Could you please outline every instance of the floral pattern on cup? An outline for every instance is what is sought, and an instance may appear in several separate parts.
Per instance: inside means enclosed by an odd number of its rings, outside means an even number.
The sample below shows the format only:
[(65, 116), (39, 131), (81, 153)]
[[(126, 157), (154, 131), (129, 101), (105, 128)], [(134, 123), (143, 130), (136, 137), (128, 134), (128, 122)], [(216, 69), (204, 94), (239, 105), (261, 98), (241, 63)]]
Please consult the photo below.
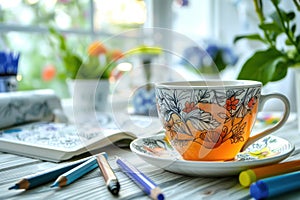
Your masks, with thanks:
[[(166, 135), (171, 144), (175, 147), (184, 158), (190, 160), (198, 160), (198, 154), (195, 150), (199, 151), (197, 145), (203, 146), (207, 149), (215, 149), (227, 141), (238, 146), (243, 146), (250, 133), (252, 127), (256, 118), (251, 115), (256, 115), (258, 107), (258, 100), (260, 96), (260, 87), (255, 87), (241, 88), (237, 87), (232, 89), (221, 88), (217, 89), (175, 89), (161, 88), (156, 91), (157, 105), (160, 115), (164, 122), (164, 127), (166, 130)], [(194, 155), (186, 155), (185, 150), (195, 148)]]

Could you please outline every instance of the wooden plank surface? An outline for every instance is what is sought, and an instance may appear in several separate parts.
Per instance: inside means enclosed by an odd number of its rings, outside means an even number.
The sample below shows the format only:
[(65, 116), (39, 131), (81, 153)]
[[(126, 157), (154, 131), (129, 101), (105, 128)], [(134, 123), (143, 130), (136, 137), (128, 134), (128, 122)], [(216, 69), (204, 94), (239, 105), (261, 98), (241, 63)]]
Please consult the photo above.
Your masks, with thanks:
[[(18, 190), (8, 190), (9, 187), (13, 185), (24, 176), (50, 168), (62, 164), (58, 163), (45, 162), (35, 159), (23, 157), (5, 153), (0, 153), (0, 199), (9, 199), (13, 200), (18, 199), (26, 200), (41, 199), (121, 199), (125, 200), (134, 199), (149, 199), (125, 174), (120, 171), (115, 162), (114, 155), (126, 158), (147, 175), (162, 188), (164, 194), (167, 199), (230, 199), (251, 199), (249, 193), (249, 189), (241, 187), (238, 181), (238, 176), (216, 178), (204, 177), (189, 177), (165, 171), (146, 163), (134, 154), (128, 149), (121, 149), (114, 146), (110, 146), (99, 150), (99, 152), (106, 151), (109, 156), (109, 161), (121, 184), (120, 196), (116, 197), (112, 196), (107, 189), (103, 178), (99, 169), (94, 170), (72, 184), (63, 188), (50, 188), (51, 182), (28, 191)], [(296, 122), (279, 130), (275, 135), (285, 138), (294, 144), (296, 148), (292, 155), (286, 160), (291, 160), (300, 159), (300, 135), (297, 130)], [(277, 198), (280, 199), (298, 199), (300, 196), (300, 191), (296, 191)]]

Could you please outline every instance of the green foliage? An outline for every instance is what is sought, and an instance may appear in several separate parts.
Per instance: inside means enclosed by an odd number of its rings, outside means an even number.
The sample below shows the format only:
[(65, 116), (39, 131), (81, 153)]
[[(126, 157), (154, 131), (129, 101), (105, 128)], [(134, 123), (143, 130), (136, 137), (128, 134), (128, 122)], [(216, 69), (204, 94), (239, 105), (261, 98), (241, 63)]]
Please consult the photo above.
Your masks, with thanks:
[(120, 50), (120, 54), (117, 59), (113, 57), (113, 53), (117, 49), (110, 51), (106, 49), (107, 52), (97, 56), (88, 55), (88, 51), (83, 55), (85, 56), (81, 56), (70, 47), (68, 45), (65, 37), (61, 33), (57, 32), (54, 28), (50, 27), (49, 31), (54, 38), (54, 40), (49, 40), (53, 50), (57, 51), (62, 63), (64, 69), (64, 73), (60, 75), (74, 79), (108, 79), (110, 76), (112, 71), (117, 65), (117, 60), (124, 57), (124, 56), (128, 57), (134, 55), (151, 56), (156, 56), (162, 53), (162, 49), (159, 47), (154, 47), (145, 45), (141, 45), (128, 51), (125, 56)]
[[(296, 35), (296, 31), (297, 27), (295, 18), (296, 16), (295, 12), (282, 10), (279, 6), (281, 0), (271, 0), (275, 10), (269, 17), (268, 19), (264, 16), (263, 9), (263, 4), (262, 0), (253, 0), (257, 14), (260, 20), (259, 28), (261, 29), (263, 34), (254, 33), (254, 34), (237, 36), (234, 40), (235, 43), (241, 39), (255, 40), (263, 43), (267, 45), (267, 50), (260, 50), (254, 53), (244, 64), (238, 76), (238, 79), (258, 80), (265, 84), (269, 82), (280, 80), (286, 76), (288, 68), (291, 67), (299, 66), (300, 60), (300, 35)], [(286, 39), (285, 43), (286, 47), (282, 49), (277, 48), (278, 37), (285, 34)], [(298, 11), (300, 11), (300, 3), (294, 0), (294, 3)]]
[(104, 64), (100, 62), (98, 57), (93, 57), (86, 55), (80, 57), (79, 53), (74, 51), (74, 49), (68, 46), (66, 39), (63, 35), (50, 26), (49, 31), (54, 38), (54, 41), (50, 41), (52, 48), (57, 51), (62, 63), (64, 70), (63, 74), (59, 74), (62, 76), (65, 76), (65, 78), (76, 79), (109, 79), (110, 73), (117, 64), (111, 61), (108, 55), (106, 55), (105, 62)]
[(54, 29), (56, 28), (50, 27), (49, 30), (50, 34), (57, 40), (55, 41), (51, 41), (50, 39), (50, 43), (53, 49), (57, 50), (61, 59), (63, 65), (65, 69), (65, 73), (66, 77), (68, 77), (72, 79), (75, 79), (79, 69), (83, 62), (81, 58), (77, 54), (72, 52), (67, 45), (65, 37), (61, 34)]

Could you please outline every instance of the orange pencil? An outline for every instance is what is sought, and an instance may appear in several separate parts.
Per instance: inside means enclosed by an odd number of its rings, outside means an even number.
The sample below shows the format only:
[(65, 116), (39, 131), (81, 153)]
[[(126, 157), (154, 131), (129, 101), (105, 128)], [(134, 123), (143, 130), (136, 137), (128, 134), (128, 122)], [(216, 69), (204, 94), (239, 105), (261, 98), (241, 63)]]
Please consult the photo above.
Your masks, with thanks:
[(272, 176), (283, 174), (300, 170), (300, 160), (294, 160), (296, 161), (292, 161), (275, 164), (246, 170), (241, 172), (239, 176), (239, 181), (242, 186), (247, 187), (251, 185), (251, 183), (252, 183), (260, 179)]

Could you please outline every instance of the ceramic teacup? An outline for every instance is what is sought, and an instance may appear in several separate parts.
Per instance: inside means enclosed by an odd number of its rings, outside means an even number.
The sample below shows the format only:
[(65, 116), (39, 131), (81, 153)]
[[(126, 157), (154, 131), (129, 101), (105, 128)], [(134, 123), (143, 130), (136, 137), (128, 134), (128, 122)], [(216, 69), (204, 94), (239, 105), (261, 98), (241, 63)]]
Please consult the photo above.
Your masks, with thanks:
[[(284, 95), (276, 93), (272, 94), (262, 95), (261, 92), (262, 83), (255, 81), (241, 80), (225, 81), (217, 80), (214, 81), (176, 82), (157, 83), (155, 87), (158, 115), (163, 124), (165, 130), (166, 138), (170, 143), (182, 156), (186, 160), (210, 161), (231, 160), (242, 150), (257, 140), (279, 129), (286, 121), (290, 112), (290, 105), (288, 100)], [(271, 127), (259, 133), (250, 136), (251, 131), (255, 123), (259, 107), (263, 106), (264, 102), (272, 98), (276, 98), (282, 101), (285, 109), (282, 117), (278, 123)]]

